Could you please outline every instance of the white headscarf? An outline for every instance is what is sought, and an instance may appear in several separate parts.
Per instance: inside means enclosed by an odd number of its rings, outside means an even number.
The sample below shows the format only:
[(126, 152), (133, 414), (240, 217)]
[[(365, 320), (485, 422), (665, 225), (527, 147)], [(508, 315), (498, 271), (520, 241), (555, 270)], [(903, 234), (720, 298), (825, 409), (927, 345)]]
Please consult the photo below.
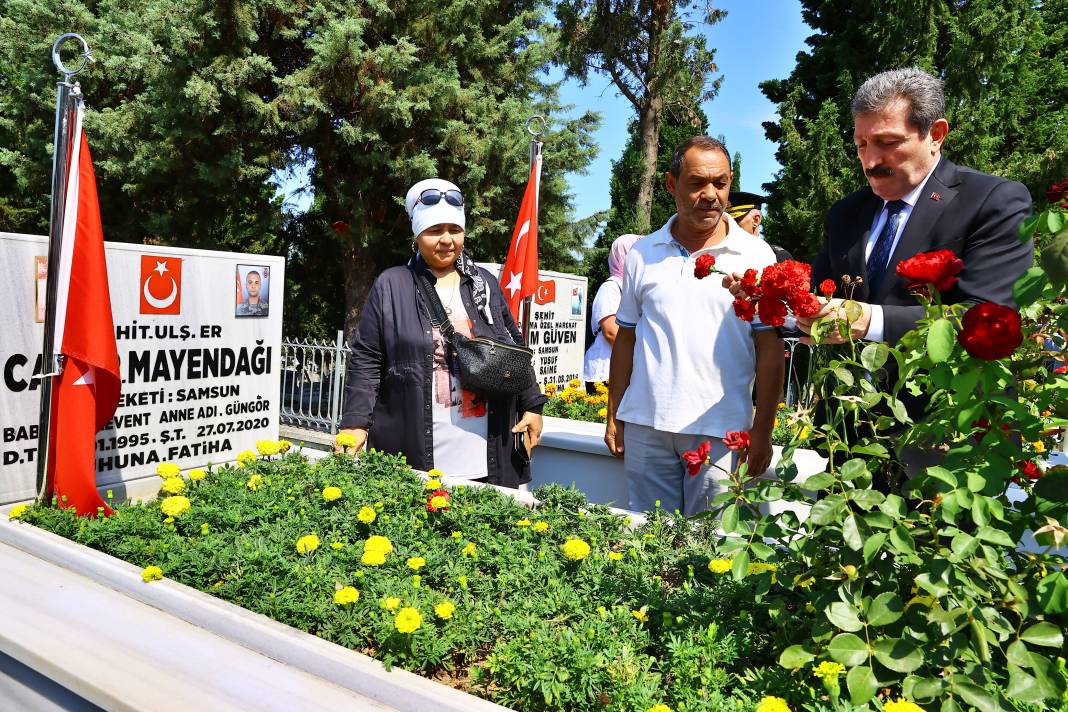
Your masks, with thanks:
[(451, 205), (443, 197), (435, 205), (425, 205), (419, 201), (420, 194), (429, 189), (434, 189), (442, 191), (459, 190), (457, 186), (450, 182), (439, 178), (432, 178), (417, 182), (408, 190), (405, 200), (405, 209), (411, 220), (413, 233), (416, 237), (425, 230), (439, 224), (457, 224), (461, 229), (465, 229), (465, 216), (464, 207)]

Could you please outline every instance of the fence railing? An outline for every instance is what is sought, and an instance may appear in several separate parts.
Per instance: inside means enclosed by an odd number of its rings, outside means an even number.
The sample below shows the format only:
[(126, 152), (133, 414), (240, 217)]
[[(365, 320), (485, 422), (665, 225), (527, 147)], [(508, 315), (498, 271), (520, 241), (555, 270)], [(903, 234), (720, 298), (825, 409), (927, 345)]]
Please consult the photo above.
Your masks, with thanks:
[(302, 339), (282, 342), (281, 360), (282, 366), (280, 420), (282, 424), (323, 432), (336, 433), (340, 417), (345, 374), (349, 349), (345, 343), (343, 331), (338, 331), (335, 342)]
[[(350, 351), (345, 342), (343, 331), (338, 331), (334, 342), (304, 339), (296, 340), (283, 340), (281, 355), (282, 366), (280, 422), (286, 425), (333, 434), (337, 432), (340, 419), (347, 361)], [(811, 369), (811, 358), (799, 359), (801, 353), (812, 354), (808, 346), (799, 351), (800, 341), (795, 338), (788, 338), (784, 340), (787, 366), (784, 400), (790, 408), (798, 404), (807, 405), (810, 399), (807, 386)]]

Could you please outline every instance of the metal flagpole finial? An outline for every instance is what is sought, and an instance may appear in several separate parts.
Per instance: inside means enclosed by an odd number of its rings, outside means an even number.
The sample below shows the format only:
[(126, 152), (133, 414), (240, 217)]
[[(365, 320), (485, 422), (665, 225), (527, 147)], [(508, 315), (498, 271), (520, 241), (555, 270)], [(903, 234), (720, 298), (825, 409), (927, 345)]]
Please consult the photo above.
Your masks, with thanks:
[[(65, 83), (70, 83), (70, 78), (81, 72), (89, 63), (94, 61), (87, 43), (85, 39), (80, 35), (76, 33), (66, 33), (59, 36), (55, 41), (52, 47), (52, 60), (58, 71), (63, 74)], [(83, 52), (79, 55), (82, 59), (81, 63), (75, 68), (71, 69), (64, 65), (60, 56), (60, 47), (65, 41), (71, 39), (75, 39), (81, 44)]]
[[(545, 118), (540, 115), (532, 115), (525, 123), (526, 130), (536, 139), (542, 135), (547, 130), (547, 123)], [(536, 130), (531, 127), (534, 122), (540, 122), (541, 126), (540, 130)]]

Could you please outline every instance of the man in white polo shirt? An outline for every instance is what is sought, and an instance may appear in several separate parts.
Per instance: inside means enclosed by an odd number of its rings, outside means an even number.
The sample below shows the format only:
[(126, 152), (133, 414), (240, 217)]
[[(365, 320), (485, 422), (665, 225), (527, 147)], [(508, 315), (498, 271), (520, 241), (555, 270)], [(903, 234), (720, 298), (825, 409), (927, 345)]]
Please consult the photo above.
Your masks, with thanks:
[[(667, 191), (674, 196), (677, 212), (664, 227), (635, 244), (626, 260), (621, 303), (616, 314), (618, 330), (611, 357), (606, 443), (615, 456), (624, 458), (632, 510), (651, 510), (658, 500), (664, 509), (690, 515), (707, 509), (726, 475), (711, 464), (690, 477), (680, 456), (708, 439), (712, 443), (711, 462), (729, 472), (737, 467), (739, 454), (754, 474), (766, 471), (771, 459), (771, 433), (784, 379), (783, 343), (774, 330), (741, 320), (733, 314), (733, 297), (718, 279), (697, 280), (693, 272), (698, 256), (712, 254), (720, 271), (730, 273), (763, 268), (777, 261), (767, 243), (743, 230), (724, 212), (732, 179), (730, 156), (721, 142), (700, 135), (679, 145), (666, 178)], [(749, 450), (734, 454), (721, 440), (730, 431), (749, 431)], [(754, 379), (756, 384), (756, 411), (753, 406)]]

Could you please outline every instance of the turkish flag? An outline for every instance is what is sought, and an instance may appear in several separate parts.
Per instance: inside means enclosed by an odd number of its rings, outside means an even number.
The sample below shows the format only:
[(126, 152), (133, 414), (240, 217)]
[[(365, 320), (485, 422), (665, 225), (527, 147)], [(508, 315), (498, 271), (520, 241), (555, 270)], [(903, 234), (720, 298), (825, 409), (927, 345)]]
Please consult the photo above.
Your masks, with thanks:
[(96, 435), (111, 419), (118, 404), (120, 389), (119, 364), (111, 306), (99, 205), (91, 157), (82, 126), (84, 107), (80, 104), (73, 114), (73, 125), (57, 288), (55, 349), (66, 357), (62, 374), (52, 390), (49, 465), (49, 479), (60, 506), (74, 508), (79, 515), (95, 516), (101, 508), (106, 515), (112, 511), (97, 493), (95, 477), (95, 453)]
[(556, 298), (556, 282), (552, 279), (543, 281), (539, 279), (535, 295), (535, 303), (542, 305), (555, 302)]
[(507, 302), (514, 317), (519, 320), (520, 302), (537, 291), (539, 273), (537, 233), (538, 201), (542, 156), (538, 155), (532, 167), (527, 186), (524, 193), (516, 225), (505, 262), (501, 272), (501, 284)]

